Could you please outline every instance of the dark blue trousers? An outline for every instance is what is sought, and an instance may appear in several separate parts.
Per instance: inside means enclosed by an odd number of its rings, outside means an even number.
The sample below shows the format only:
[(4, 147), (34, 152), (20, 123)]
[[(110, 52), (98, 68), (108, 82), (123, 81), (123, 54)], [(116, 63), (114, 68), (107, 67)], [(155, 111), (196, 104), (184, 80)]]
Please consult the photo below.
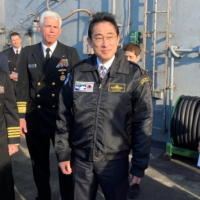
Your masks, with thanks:
[[(49, 181), (50, 179), (50, 170), (49, 166), (50, 166), (49, 160), (50, 142), (51, 140), (54, 145), (54, 135), (47, 135), (29, 132), (26, 135), (26, 139), (28, 148), (32, 162), (33, 174), (35, 183), (37, 187), (38, 193), (38, 197), (35, 199), (40, 200), (51, 200), (51, 190)], [(64, 175), (58, 167), (59, 177), (60, 192), (61, 198), (63, 200), (71, 200), (72, 188), (72, 176), (70, 175)]]
[(74, 197), (74, 200), (95, 200), (98, 188), (98, 185), (100, 185), (106, 200), (127, 200), (128, 178), (128, 172), (129, 166), (128, 157), (123, 158), (121, 159), (108, 161), (92, 162), (85, 160), (85, 159), (75, 155), (72, 166), (73, 174)]

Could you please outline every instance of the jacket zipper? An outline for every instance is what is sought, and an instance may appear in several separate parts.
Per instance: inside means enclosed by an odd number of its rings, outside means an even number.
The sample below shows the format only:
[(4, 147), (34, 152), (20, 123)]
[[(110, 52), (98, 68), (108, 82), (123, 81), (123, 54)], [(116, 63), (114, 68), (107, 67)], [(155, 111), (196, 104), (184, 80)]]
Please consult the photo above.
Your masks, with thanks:
[(99, 107), (101, 94), (102, 90), (101, 91), (102, 87), (102, 78), (99, 86), (99, 91), (98, 102), (96, 112), (95, 129), (94, 135), (93, 146), (93, 161), (95, 161), (95, 155), (96, 149), (95, 151), (96, 146), (96, 142), (97, 128), (98, 115), (99, 111)]

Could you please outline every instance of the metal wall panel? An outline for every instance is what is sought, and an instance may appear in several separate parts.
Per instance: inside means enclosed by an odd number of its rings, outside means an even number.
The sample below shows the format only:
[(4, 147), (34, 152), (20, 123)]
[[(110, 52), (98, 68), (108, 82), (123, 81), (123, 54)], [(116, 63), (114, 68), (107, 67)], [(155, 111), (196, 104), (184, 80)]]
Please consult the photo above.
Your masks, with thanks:
[[(5, 14), (6, 32), (5, 36), (6, 42), (9, 42), (9, 31), (15, 31), (19, 32), (22, 36), (23, 40), (23, 46), (29, 45), (34, 41), (25, 33), (31, 28), (32, 22), (34, 18), (33, 16), (28, 19), (27, 16), (30, 13), (34, 13), (40, 15), (43, 11), (47, 10), (46, 5), (46, 0), (41, 0), (6, 0), (4, 3), (6, 12)], [(88, 56), (83, 54), (83, 41), (82, 43), (83, 36), (87, 35), (88, 26), (90, 17), (86, 12), (80, 12), (73, 15), (68, 19), (63, 21), (62, 29), (62, 33), (59, 38), (59, 41), (67, 45), (75, 47), (78, 51), (81, 58), (87, 58)], [(75, 0), (60, 0), (59, 2), (51, 1), (49, 2), (49, 6), (52, 11), (58, 12), (63, 19), (65, 17), (76, 9), (86, 9), (93, 13), (100, 12), (112, 12), (112, 0)], [(120, 32), (123, 36), (123, 41), (128, 42), (128, 36), (124, 34), (127, 23), (127, 0), (116, 0), (116, 18), (118, 23), (123, 25), (120, 28)], [(35, 32), (35, 41), (36, 43), (41, 41), (41, 36), (39, 32)], [(4, 41), (4, 49), (7, 48)]]
[[(1, 0), (0, 3), (0, 29), (3, 29), (1, 30), (5, 29), (5, 20), (4, 15), (5, 11), (4, 6), (4, 0)], [(0, 49), (2, 49), (5, 43), (5, 35), (4, 34), (0, 34)]]

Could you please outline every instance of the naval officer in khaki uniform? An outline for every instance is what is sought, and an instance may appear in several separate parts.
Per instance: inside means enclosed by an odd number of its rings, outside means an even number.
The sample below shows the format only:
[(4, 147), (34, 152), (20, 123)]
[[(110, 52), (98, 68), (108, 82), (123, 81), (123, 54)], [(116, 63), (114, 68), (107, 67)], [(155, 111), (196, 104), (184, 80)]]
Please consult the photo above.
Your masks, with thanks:
[[(34, 178), (38, 191), (38, 197), (35, 199), (42, 200), (51, 200), (51, 191), (49, 183), (50, 174), (49, 167), (49, 153), (50, 141), (54, 142), (54, 136), (56, 125), (56, 118), (58, 106), (58, 95), (69, 71), (80, 59), (75, 48), (70, 47), (60, 43), (57, 39), (61, 32), (61, 25), (62, 21), (60, 17), (57, 13), (50, 11), (46, 11), (41, 16), (39, 29), (42, 35), (42, 42), (25, 48), (20, 60), (19, 75), (19, 80), (17, 86), (17, 102), (20, 118), (21, 135), (26, 137), (27, 144), (33, 165), (33, 172)], [(70, 177), (59, 173), (61, 198), (65, 200), (69, 199), (70, 185), (71, 187)]]

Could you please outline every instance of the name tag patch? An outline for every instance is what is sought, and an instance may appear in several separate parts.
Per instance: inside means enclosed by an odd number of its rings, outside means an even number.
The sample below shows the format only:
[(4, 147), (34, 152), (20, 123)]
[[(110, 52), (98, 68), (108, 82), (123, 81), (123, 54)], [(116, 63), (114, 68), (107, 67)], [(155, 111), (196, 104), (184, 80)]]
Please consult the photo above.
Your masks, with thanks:
[(28, 64), (28, 68), (36, 68), (37, 66), (37, 64)]
[(125, 92), (126, 90), (126, 84), (118, 83), (109, 83), (108, 88), (108, 92)]
[(83, 92), (93, 92), (94, 84), (94, 82), (81, 82), (77, 81), (76, 80), (75, 85), (74, 91)]
[(149, 79), (147, 78), (143, 78), (141, 81), (142, 86), (145, 82), (149, 81)]
[(3, 94), (4, 92), (4, 86), (0, 85), (0, 94)]

